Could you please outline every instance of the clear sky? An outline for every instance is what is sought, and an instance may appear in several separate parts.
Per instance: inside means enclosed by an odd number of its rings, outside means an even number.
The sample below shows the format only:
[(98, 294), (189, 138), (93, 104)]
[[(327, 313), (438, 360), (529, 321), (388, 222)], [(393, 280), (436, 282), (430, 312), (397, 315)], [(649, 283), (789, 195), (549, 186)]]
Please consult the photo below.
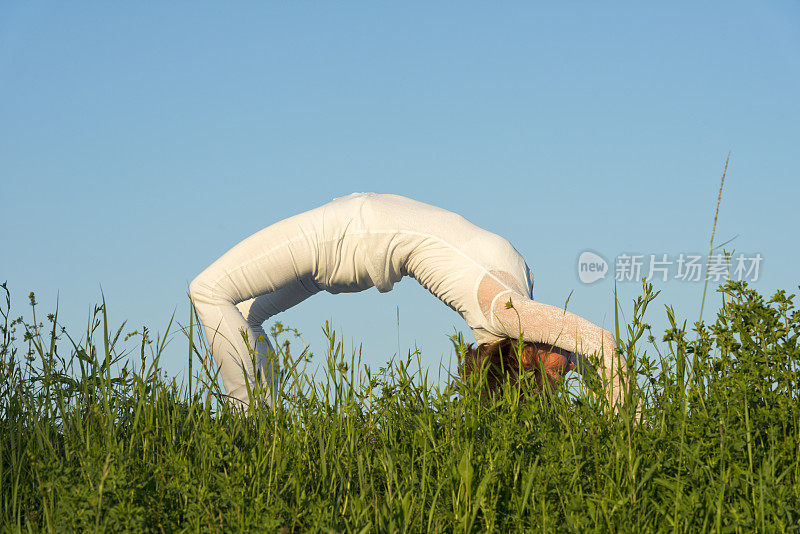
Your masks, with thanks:
[[(674, 305), (680, 318), (697, 319), (703, 283), (675, 280), (678, 256), (707, 253), (721, 171), (728, 151), (732, 151), (717, 227), (717, 243), (736, 237), (725, 249), (763, 257), (756, 287), (768, 293), (778, 288), (797, 289), (800, 258), (794, 229), (800, 227), (800, 6), (797, 2), (729, 1), (721, 2), (403, 2), (103, 3), (25, 2), (0, 4), (0, 281), (7, 280), (20, 314), (29, 291), (36, 291), (44, 311), (51, 311), (59, 297), (62, 321), (71, 331), (84, 326), (91, 308), (105, 293), (113, 322), (163, 331), (173, 311), (183, 323), (188, 315), (186, 288), (191, 279), (235, 243), (269, 224), (355, 191), (393, 192), (449, 209), (510, 240), (534, 269), (536, 300), (562, 305), (572, 291), (569, 308), (608, 328), (612, 323), (615, 263), (620, 254), (662, 257), (674, 262), (650, 316), (655, 329), (664, 329), (664, 304)], [(453, 354), (447, 336), (466, 323), (410, 279), (388, 294), (318, 295), (284, 314), (283, 321), (302, 330), (316, 352), (323, 353), (321, 325), (329, 319), (351, 347), (362, 343), (366, 361), (376, 364), (417, 345), (432, 368)], [(599, 253), (610, 265), (606, 278), (589, 285), (578, 280), (577, 259), (585, 249)], [(186, 345), (175, 337), (164, 364), (171, 376), (185, 376)], [(626, 315), (640, 284), (620, 280), (618, 286)], [(713, 292), (706, 305), (712, 312), (720, 300)]]

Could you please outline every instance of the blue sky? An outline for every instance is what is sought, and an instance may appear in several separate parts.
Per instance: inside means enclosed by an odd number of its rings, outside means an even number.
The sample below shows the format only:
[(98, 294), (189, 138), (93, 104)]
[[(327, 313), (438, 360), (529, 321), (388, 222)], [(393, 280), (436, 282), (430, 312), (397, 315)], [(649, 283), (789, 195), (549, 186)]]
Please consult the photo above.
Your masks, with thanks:
[[(797, 289), (800, 258), (791, 228), (799, 228), (800, 66), (800, 8), (796, 2), (744, 2), (596, 3), (448, 2), (426, 3), (187, 3), (2, 3), (0, 13), (0, 280), (7, 280), (20, 314), (29, 291), (35, 291), (45, 312), (59, 299), (62, 321), (71, 331), (82, 327), (103, 289), (114, 323), (163, 331), (173, 310), (183, 322), (187, 315), (186, 285), (196, 274), (239, 240), (276, 221), (354, 191), (392, 192), (451, 209), (510, 240), (534, 268), (536, 300), (562, 305), (571, 291), (570, 309), (608, 327), (613, 319), (613, 275), (590, 286), (578, 282), (576, 262), (581, 251), (592, 249), (612, 263), (619, 254), (705, 254), (725, 155), (732, 152), (717, 228), (717, 243), (739, 236), (726, 248), (763, 257), (757, 289)], [(321, 324), (330, 319), (350, 347), (363, 343), (365, 361), (377, 364), (416, 345), (431, 368), (452, 354), (447, 335), (467, 325), (410, 279), (388, 294), (318, 295), (286, 313), (282, 320), (301, 329), (317, 353), (322, 353)], [(702, 284), (672, 280), (655, 285), (663, 291), (650, 313), (655, 330), (663, 329), (666, 303), (691, 322), (698, 316)], [(185, 344), (175, 337), (164, 364), (171, 376), (185, 376)], [(640, 285), (619, 283), (625, 314)], [(713, 310), (720, 301), (713, 293), (706, 303)]]

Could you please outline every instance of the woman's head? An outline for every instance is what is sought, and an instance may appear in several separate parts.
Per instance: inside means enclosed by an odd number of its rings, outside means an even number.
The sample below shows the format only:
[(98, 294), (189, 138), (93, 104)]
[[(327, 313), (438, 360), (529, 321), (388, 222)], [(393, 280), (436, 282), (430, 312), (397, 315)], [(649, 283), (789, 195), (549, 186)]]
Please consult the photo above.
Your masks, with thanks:
[(469, 345), (460, 366), (462, 377), (467, 378), (480, 373), (486, 367), (486, 387), (490, 393), (495, 391), (508, 377), (511, 384), (516, 385), (519, 379), (520, 370), (533, 373), (536, 390), (541, 391), (546, 385), (550, 390), (554, 390), (559, 378), (574, 368), (574, 364), (570, 359), (568, 352), (548, 344), (524, 343), (520, 351), (518, 340), (507, 338), (496, 342), (477, 346)]

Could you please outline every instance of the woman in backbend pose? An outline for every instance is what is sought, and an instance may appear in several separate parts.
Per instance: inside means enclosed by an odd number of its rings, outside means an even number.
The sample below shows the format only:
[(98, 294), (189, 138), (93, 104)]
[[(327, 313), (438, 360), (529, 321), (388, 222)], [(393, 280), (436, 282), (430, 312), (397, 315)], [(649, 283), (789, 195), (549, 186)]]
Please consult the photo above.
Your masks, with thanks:
[[(474, 225), (455, 213), (396, 195), (356, 193), (269, 226), (236, 245), (190, 283), (190, 295), (230, 398), (248, 403), (247, 384), (253, 385), (259, 372), (270, 384), (273, 370), (265, 358), (271, 347), (261, 324), (268, 319), (322, 290), (334, 293), (363, 291), (373, 286), (385, 293), (405, 275), (411, 276), (452, 309), (460, 314), (474, 333), (478, 348), (470, 348), (461, 367), (465, 374), (477, 372), (482, 362), (506, 361), (503, 367), (516, 372), (520, 363), (525, 370), (545, 370), (539, 381), (546, 378), (551, 384), (577, 364), (582, 373), (590, 369), (586, 356), (595, 357), (612, 406), (623, 403), (622, 385), (626, 370), (625, 363), (615, 352), (614, 335), (579, 316), (562, 309), (532, 300), (533, 276), (525, 261), (507, 240)], [(510, 348), (520, 335), (526, 344), (518, 357)], [(500, 378), (495, 371), (490, 373), (489, 387), (495, 387)]]

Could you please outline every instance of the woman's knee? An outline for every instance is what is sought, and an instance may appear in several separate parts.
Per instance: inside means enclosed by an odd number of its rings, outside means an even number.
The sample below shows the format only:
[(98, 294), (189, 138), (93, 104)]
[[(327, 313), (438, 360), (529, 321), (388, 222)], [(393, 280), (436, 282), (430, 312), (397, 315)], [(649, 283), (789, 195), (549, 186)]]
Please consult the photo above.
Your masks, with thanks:
[(189, 285), (189, 294), (193, 303), (210, 304), (221, 304), (234, 302), (225, 292), (221, 291), (217, 284), (206, 276), (205, 273), (200, 273)]
[(189, 285), (189, 295), (193, 303), (206, 301), (210, 299), (211, 295), (210, 288), (204, 279), (202, 275), (200, 275), (193, 280)]

